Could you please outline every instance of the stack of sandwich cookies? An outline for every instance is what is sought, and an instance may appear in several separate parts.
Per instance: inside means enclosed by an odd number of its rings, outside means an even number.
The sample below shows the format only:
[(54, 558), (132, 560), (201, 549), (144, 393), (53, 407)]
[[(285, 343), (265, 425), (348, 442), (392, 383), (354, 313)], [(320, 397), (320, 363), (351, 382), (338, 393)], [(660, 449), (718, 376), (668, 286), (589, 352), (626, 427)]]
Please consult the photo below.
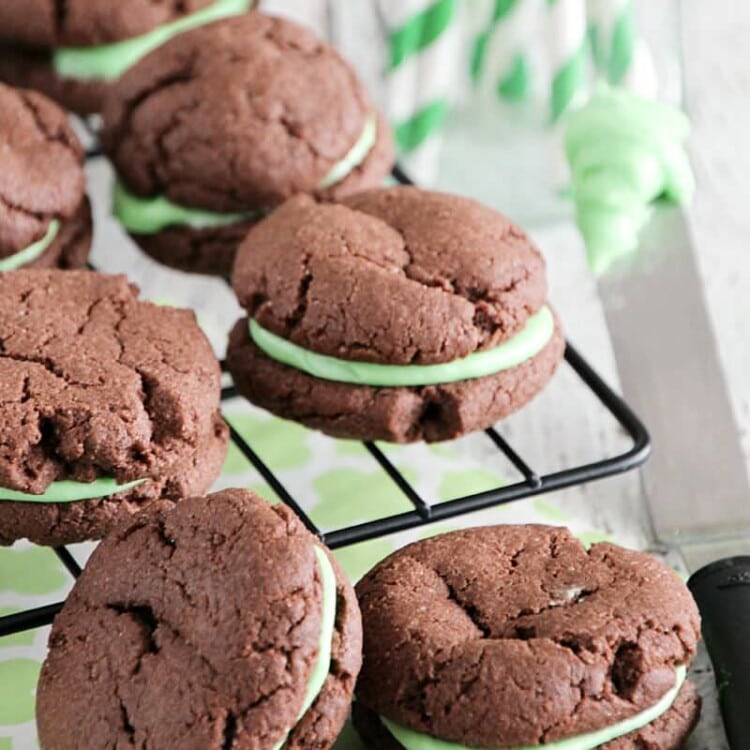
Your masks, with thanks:
[(565, 341), (548, 302), (544, 261), (528, 237), (507, 218), (473, 200), (406, 187), (377, 189), (346, 198), (339, 204), (321, 204), (306, 196), (295, 197), (252, 229), (239, 251), (233, 274), (233, 287), (249, 317), (238, 322), (231, 333), (226, 361), (240, 392), (257, 405), (338, 437), (400, 442), (444, 440), (487, 427), (527, 403), (548, 382), (562, 357)]
[(64, 114), (55, 104), (36, 92), (0, 85), (0, 151), (2, 155), (2, 169), (0, 173), (0, 272), (23, 267), (46, 267), (75, 268), (85, 265), (91, 242), (91, 215), (89, 202), (85, 194), (85, 180), (82, 166), (83, 151)]
[(204, 492), (219, 474), (227, 448), (227, 430), (219, 414), (220, 370), (209, 344), (191, 312), (158, 306), (138, 299), (137, 289), (121, 276), (107, 276), (87, 271), (19, 270), (0, 274), (0, 543), (7, 544), (24, 537), (41, 544), (62, 544), (101, 537), (118, 519), (161, 497), (176, 501), (187, 494)]
[(364, 631), (364, 658), (354, 706), (354, 722), (368, 747), (413, 750), (464, 750), (468, 748), (578, 750), (678, 750), (697, 721), (701, 701), (685, 674), (699, 638), (699, 613), (687, 589), (674, 572), (649, 555), (608, 544), (595, 544), (587, 551), (567, 529), (542, 526), (496, 526), (451, 533), (405, 547), (378, 564), (357, 586)]
[(189, 498), (173, 508), (157, 502), (115, 529), (95, 551), (53, 626), (37, 692), (37, 722), (42, 749), (80, 750), (109, 747), (147, 747), (153, 750), (221, 750), (330, 747), (345, 721), (361, 660), (361, 622), (354, 592), (330, 554), (285, 506), (272, 506), (247, 491), (229, 490), (202, 498)]
[(250, 14), (202, 27), (170, 41), (130, 70), (114, 88), (105, 108), (103, 142), (117, 172), (113, 211), (144, 251), (163, 263), (188, 271), (229, 275), (237, 246), (251, 225), (291, 195), (303, 192), (332, 198), (380, 184), (393, 165), (393, 140), (384, 119), (374, 110), (352, 70), (336, 52), (310, 32), (290, 22), (260, 14)]
[(42, 91), (66, 107), (81, 114), (98, 113), (113, 81), (149, 52), (170, 39), (192, 28), (251, 10), (255, 0), (190, 0), (178, 3), (161, 0), (126, 0), (110, 1), (68, 0), (63, 4), (54, 0), (40, 0), (30, 4), (21, 0), (4, 0), (0, 5), (0, 81)]

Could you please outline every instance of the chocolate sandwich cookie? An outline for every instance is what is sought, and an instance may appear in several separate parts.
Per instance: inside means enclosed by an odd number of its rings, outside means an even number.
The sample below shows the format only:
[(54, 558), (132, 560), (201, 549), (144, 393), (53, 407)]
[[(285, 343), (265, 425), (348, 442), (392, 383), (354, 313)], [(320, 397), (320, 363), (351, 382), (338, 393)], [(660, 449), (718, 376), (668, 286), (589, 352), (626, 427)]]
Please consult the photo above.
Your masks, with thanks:
[(138, 300), (138, 290), (123, 276), (108, 276), (88, 271), (20, 270), (0, 274), (0, 545), (25, 537), (39, 544), (57, 545), (101, 537), (116, 521), (160, 497), (176, 501), (185, 495), (205, 491), (219, 474), (227, 446), (227, 429), (219, 415), (220, 369), (209, 344), (196, 323), (193, 313)]
[(85, 265), (90, 247), (92, 230), (90, 205), (85, 193), (82, 147), (69, 125), (66, 116), (55, 104), (36, 92), (0, 85), (0, 199), (0, 272), (26, 267), (78, 268)]
[(0, 4), (0, 81), (41, 91), (68, 108), (83, 115), (99, 112), (104, 98), (114, 80), (149, 52), (180, 33), (213, 21), (249, 11), (255, 0), (187, 0), (179, 3), (167, 0), (67, 0), (63, 3), (58, 0), (3, 0)]
[(361, 622), (355, 594), (331, 555), (286, 507), (270, 505), (248, 491), (228, 490), (201, 498), (189, 498), (172, 509), (158, 502), (117, 527), (96, 549), (54, 624), (37, 691), (37, 722), (41, 747), (46, 750), (97, 750), (112, 747), (147, 747), (151, 750), (272, 750), (277, 748), (326, 750), (332, 745), (346, 718), (361, 659)]
[(254, 222), (294, 193), (313, 193), (333, 199), (380, 183), (393, 164), (393, 140), (384, 119), (374, 110), (355, 74), (334, 49), (291, 21), (253, 13), (202, 27), (169, 42), (129, 71), (116, 85), (105, 106), (103, 142), (118, 174), (113, 211), (145, 252), (163, 263), (185, 270), (228, 276), (238, 244)]
[(650, 555), (603, 542), (587, 549), (565, 528), (531, 525), (482, 527), (446, 534), (407, 546), (385, 559), (362, 579), (356, 587), (363, 618), (364, 660), (356, 691), (354, 723), (369, 747), (391, 750), (463, 750), (467, 748), (577, 750), (675, 750), (681, 747), (697, 720), (701, 701), (685, 674), (700, 635), (698, 610), (686, 587), (672, 570)]
[(347, 198), (340, 204), (317, 203), (308, 196), (295, 197), (252, 229), (238, 252), (232, 285), (249, 316), (239, 321), (230, 334), (227, 362), (240, 392), (257, 405), (338, 437), (400, 442), (445, 440), (488, 426), (525, 404), (547, 384), (562, 356), (565, 341), (548, 301), (543, 257), (522, 230), (500, 214), (472, 200), (410, 187), (379, 188)]

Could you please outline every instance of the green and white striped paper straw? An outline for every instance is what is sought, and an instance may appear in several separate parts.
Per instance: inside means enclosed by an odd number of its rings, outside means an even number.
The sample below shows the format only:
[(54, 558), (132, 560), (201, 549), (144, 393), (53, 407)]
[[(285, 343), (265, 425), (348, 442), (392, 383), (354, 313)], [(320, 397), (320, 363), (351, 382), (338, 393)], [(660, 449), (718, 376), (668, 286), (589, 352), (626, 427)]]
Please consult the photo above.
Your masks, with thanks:
[(638, 33), (635, 9), (633, 0), (588, 0), (589, 35), (591, 42), (593, 59), (600, 76), (610, 84), (622, 86), (649, 98), (656, 98), (658, 91), (658, 81), (651, 52), (643, 38)]
[(548, 11), (547, 20), (547, 46), (550, 57), (551, 75), (549, 102), (550, 119), (555, 123), (566, 110), (584, 101), (587, 94), (587, 66), (588, 54), (587, 21), (585, 0), (547, 0)]
[(530, 93), (532, 64), (531, 59), (535, 32), (538, 28), (541, 4), (540, 0), (494, 0), (489, 5), (479, 10), (480, 3), (475, 3), (476, 12), (482, 12), (479, 28), (473, 40), (470, 69), (472, 79), (482, 92), (497, 95), (500, 99), (513, 102), (525, 100)]
[(459, 53), (460, 39), (456, 22), (457, 0), (380, 0), (379, 6), (386, 29), (388, 44), (387, 84), (388, 112), (394, 128), (397, 144), (408, 169), (424, 181), (429, 181), (434, 172), (440, 143), (439, 132), (450, 109), (456, 75), (456, 57)]
[(633, 62), (636, 36), (634, 7), (632, 0), (589, 0), (590, 33), (593, 57), (598, 69), (603, 72), (608, 82), (617, 85), (622, 83)]

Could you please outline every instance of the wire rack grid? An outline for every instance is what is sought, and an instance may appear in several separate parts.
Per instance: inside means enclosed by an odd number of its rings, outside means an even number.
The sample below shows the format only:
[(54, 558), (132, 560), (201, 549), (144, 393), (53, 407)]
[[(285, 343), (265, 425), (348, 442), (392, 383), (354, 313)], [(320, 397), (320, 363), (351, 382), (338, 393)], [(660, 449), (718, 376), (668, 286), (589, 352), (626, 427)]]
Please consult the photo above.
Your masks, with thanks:
[[(646, 460), (650, 452), (650, 439), (647, 430), (639, 418), (623, 399), (613, 391), (581, 354), (568, 342), (565, 349), (564, 362), (574, 372), (581, 387), (588, 389), (602, 405), (609, 416), (622, 428), (628, 439), (628, 447), (615, 455), (545, 473), (536, 470), (511, 444), (496, 426), (483, 431), (493, 448), (504, 456), (521, 474), (520, 481), (473, 494), (433, 503), (424, 498), (377, 444), (367, 441), (363, 445), (412, 507), (407, 511), (369, 521), (324, 532), (319, 529), (297, 500), (249, 442), (230, 423), (230, 439), (281, 500), (295, 512), (308, 529), (317, 535), (330, 548), (335, 549), (400, 532), (414, 527), (461, 516), (472, 512), (600, 479), (637, 468)], [(0, 637), (51, 624), (64, 602), (53, 603), (0, 617)], [(72, 577), (77, 578), (81, 571), (80, 565), (66, 547), (58, 547), (55, 552)], [(400, 184), (414, 184), (401, 168), (396, 165), (391, 176)], [(239, 396), (234, 386), (228, 385), (222, 389), (222, 403)], [(88, 152), (88, 159), (100, 158), (102, 154), (95, 148)]]

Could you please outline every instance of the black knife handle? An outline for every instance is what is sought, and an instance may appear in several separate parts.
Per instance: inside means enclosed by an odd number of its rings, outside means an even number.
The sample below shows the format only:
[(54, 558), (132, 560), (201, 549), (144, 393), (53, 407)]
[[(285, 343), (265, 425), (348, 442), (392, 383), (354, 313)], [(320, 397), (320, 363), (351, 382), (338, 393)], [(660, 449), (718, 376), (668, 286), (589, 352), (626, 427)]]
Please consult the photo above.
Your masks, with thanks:
[(691, 576), (688, 584), (701, 612), (703, 637), (714, 667), (722, 715), (731, 750), (750, 749), (750, 555), (719, 560), (703, 567)]

